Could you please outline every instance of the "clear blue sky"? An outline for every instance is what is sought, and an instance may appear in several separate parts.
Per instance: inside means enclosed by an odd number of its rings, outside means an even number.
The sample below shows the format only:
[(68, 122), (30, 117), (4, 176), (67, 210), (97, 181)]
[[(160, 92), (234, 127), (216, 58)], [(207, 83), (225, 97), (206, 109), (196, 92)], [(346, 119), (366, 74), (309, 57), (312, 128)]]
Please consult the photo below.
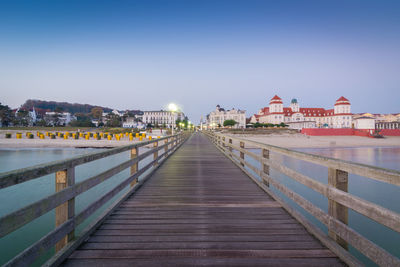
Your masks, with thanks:
[(218, 104), (229, 109), (233, 107), (247, 110), (247, 117), (266, 105), (274, 94), (281, 96), (286, 106), (294, 96), (303, 107), (319, 107), (332, 108), (335, 100), (342, 95), (351, 100), (353, 112), (396, 113), (400, 111), (400, 1), (337, 0), (333, 1), (217, 1), (169, 1), (165, 0), (155, 1), (77, 1), (41, 1), (1, 0), (0, 6), (0, 102), (16, 107), (29, 98), (94, 104), (123, 109), (161, 109), (171, 102), (179, 103), (192, 120), (198, 122), (201, 115), (207, 114)]

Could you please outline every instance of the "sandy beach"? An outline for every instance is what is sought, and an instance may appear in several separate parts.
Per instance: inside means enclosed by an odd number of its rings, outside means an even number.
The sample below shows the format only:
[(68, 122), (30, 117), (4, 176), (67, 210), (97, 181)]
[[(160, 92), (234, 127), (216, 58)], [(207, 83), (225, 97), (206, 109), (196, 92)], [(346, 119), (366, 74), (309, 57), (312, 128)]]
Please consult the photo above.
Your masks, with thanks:
[(335, 147), (389, 147), (400, 146), (400, 137), (395, 136), (391, 136), (383, 138), (371, 138), (355, 136), (307, 136), (300, 134), (278, 134), (264, 135), (234, 134), (233, 137), (255, 141), (262, 143), (288, 148), (312, 148)]
[(0, 148), (50, 148), (52, 147), (57, 148), (61, 147), (70, 148), (111, 148), (135, 143), (136, 141), (122, 140), (118, 141), (116, 140), (89, 140), (81, 139), (77, 140), (71, 139), (64, 140), (64, 139), (11, 139), (6, 139), (2, 138), (0, 141)]
[[(36, 135), (36, 131), (31, 131), (34, 135), (34, 139), (28, 139), (25, 135), (25, 131), (20, 131), (0, 130), (0, 148), (57, 148), (61, 147), (70, 148), (111, 148), (125, 145), (132, 144), (139, 141), (135, 139), (131, 141), (126, 137), (118, 141), (114, 139), (112, 140), (103, 139), (99, 140), (96, 140), (92, 138), (88, 140), (81, 138), (76, 140), (71, 137), (65, 139), (57, 137), (56, 139), (50, 139), (49, 137), (45, 137), (45, 139), (39, 139)], [(22, 133), (22, 139), (16, 139), (15, 135), (17, 131)], [(5, 138), (5, 133), (12, 133), (12, 138)]]

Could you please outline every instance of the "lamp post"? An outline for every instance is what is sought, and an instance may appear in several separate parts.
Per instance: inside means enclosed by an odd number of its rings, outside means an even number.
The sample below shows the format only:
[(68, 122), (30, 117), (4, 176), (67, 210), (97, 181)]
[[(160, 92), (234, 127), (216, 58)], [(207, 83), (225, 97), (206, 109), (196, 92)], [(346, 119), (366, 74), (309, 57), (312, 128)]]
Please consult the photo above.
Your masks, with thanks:
[(174, 115), (174, 111), (175, 113), (178, 109), (177, 105), (173, 103), (171, 103), (168, 105), (168, 109), (172, 114), (172, 126), (171, 124), (172, 130), (172, 135), (174, 135), (174, 129), (175, 123), (174, 118), (175, 120)]

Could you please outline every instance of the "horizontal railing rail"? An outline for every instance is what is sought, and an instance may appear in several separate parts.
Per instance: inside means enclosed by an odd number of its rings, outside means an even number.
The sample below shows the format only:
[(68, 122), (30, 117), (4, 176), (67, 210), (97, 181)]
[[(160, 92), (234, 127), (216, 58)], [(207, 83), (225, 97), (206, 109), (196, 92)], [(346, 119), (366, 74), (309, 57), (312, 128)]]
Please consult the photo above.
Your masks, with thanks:
[[(96, 223), (92, 223), (90, 228), (86, 228), (79, 237), (75, 237), (75, 230), (77, 226), (83, 223), (86, 219), (128, 186), (131, 185), (130, 190), (112, 204), (102, 216), (108, 214), (120, 203), (139, 188), (144, 181), (185, 141), (189, 134), (184, 133), (174, 135), (110, 149), (106, 151), (92, 153), (65, 160), (56, 161), (0, 174), (0, 190), (8, 187), (17, 185), (55, 172), (56, 186), (56, 192), (44, 198), (19, 209), (0, 218), (0, 238), (14, 232), (20, 228), (52, 210), (56, 209), (56, 228), (9, 261), (5, 266), (25, 266), (30, 264), (50, 249), (55, 246), (56, 254), (46, 265), (55, 265), (61, 263), (84, 239), (104, 218), (100, 217), (96, 219)], [(131, 151), (131, 158), (103, 172), (78, 183), (75, 183), (75, 170), (76, 166), (121, 153), (127, 151)], [(79, 195), (130, 167), (130, 176), (82, 210), (79, 214), (75, 214), (75, 198)], [(153, 160), (140, 169), (138, 163), (153, 154)], [(140, 154), (138, 148), (151, 146), (148, 151)], [(144, 174), (149, 171), (145, 178), (138, 180), (140, 176)], [(158, 155), (162, 149), (163, 153)]]
[[(349, 265), (356, 266), (360, 264), (347, 250), (349, 244), (355, 248), (374, 262), (383, 266), (400, 266), (400, 259), (363, 236), (348, 226), (348, 212), (349, 208), (395, 231), (400, 233), (400, 214), (396, 212), (348, 193), (348, 174), (352, 173), (396, 186), (400, 186), (400, 172), (357, 163), (310, 154), (248, 140), (225, 135), (213, 132), (206, 131), (204, 132), (220, 150), (238, 166), (264, 190), (281, 203), (283, 207), (297, 219), (312, 233)], [(328, 167), (328, 184), (322, 183), (270, 159), (270, 151), (293, 158)], [(270, 168), (275, 170), (300, 183), (324, 196), (328, 199), (329, 207), (327, 213), (286, 186), (270, 175)], [(328, 228), (328, 235), (311, 223), (301, 214), (269, 188), (270, 184), (305, 210)], [(245, 154), (261, 164), (262, 170), (245, 160)], [(257, 148), (263, 150), (260, 155), (246, 149), (246, 145), (252, 148)], [(238, 151), (239, 155), (233, 152)], [(249, 172), (249, 168), (253, 173)]]

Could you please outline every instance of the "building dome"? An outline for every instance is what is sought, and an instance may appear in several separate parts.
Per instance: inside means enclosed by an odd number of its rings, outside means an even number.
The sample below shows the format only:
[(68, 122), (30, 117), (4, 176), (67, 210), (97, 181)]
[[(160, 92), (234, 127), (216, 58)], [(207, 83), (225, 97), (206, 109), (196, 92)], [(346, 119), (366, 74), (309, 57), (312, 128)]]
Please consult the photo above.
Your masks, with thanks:
[(292, 104), (297, 104), (298, 103), (296, 98), (293, 98), (291, 101)]
[(282, 99), (278, 96), (276, 95), (271, 99), (270, 104), (283, 104)]
[(335, 106), (338, 105), (350, 105), (350, 103), (348, 99), (342, 96), (335, 102)]

